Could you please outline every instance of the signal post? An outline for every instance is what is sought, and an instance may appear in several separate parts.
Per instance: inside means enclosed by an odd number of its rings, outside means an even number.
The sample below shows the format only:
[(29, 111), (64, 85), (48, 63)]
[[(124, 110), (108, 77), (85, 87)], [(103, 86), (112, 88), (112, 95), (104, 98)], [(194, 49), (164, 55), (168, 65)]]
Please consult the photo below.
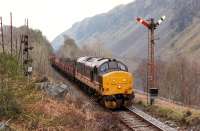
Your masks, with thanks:
[(160, 24), (164, 21), (166, 17), (164, 16), (162, 16), (156, 23), (152, 17), (150, 20), (145, 20), (141, 18), (139, 18), (138, 16), (137, 21), (145, 27), (147, 28), (150, 33), (150, 41), (148, 38), (148, 54), (147, 71), (147, 104), (150, 101), (151, 106), (153, 104), (155, 99), (158, 95), (158, 87), (156, 87), (156, 74), (155, 57), (155, 37), (154, 35), (155, 31)]

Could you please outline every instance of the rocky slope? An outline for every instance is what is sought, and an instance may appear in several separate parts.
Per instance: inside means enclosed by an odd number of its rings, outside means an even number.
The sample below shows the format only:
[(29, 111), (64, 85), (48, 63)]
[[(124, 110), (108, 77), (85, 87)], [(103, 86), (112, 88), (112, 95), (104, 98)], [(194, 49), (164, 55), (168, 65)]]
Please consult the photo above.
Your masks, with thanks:
[[(117, 56), (132, 57), (140, 57), (144, 58), (146, 56), (147, 46), (147, 30), (143, 27), (137, 23), (135, 19), (139, 16), (147, 19), (152, 17), (158, 19), (162, 15), (166, 15), (167, 19), (158, 29), (156, 33), (156, 38), (160, 39), (156, 41), (159, 54), (170, 55), (169, 51), (173, 54), (172, 52), (181, 52), (184, 50), (179, 48), (182, 43), (188, 43), (189, 39), (193, 40), (190, 48), (194, 48), (199, 45), (198, 40), (198, 29), (200, 17), (199, 12), (200, 8), (200, 4), (199, 0), (148, 0), (136, 0), (136, 1), (126, 5), (121, 5), (108, 12), (104, 14), (97, 15), (93, 17), (84, 19), (83, 21), (76, 23), (69, 29), (64, 32), (57, 37), (55, 39), (52, 43), (54, 48), (58, 48), (59, 46), (63, 44), (63, 35), (67, 35), (75, 39), (79, 46), (86, 44), (92, 41), (101, 41), (108, 49), (112, 50), (113, 54), (117, 54)], [(190, 33), (190, 38), (186, 38), (188, 33)], [(166, 53), (160, 53), (164, 51)]]

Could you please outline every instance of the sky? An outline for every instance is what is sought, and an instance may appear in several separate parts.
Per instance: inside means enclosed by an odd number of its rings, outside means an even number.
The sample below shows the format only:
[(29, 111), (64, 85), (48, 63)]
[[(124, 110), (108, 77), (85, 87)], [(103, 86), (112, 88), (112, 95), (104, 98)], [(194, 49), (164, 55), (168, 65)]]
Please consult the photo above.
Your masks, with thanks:
[(84, 18), (93, 16), (97, 14), (104, 13), (108, 11), (118, 5), (122, 4), (126, 4), (133, 1), (134, 0), (0, 0), (0, 16), (2, 16), (3, 20), (3, 24), (7, 25), (10, 24), (10, 12), (12, 12), (13, 18), (13, 25), (18, 27), (24, 24), (25, 18), (29, 18), (29, 26), (34, 29), (40, 29), (47, 38), (50, 42), (51, 41), (58, 35), (64, 31), (69, 28), (76, 22), (83, 20)]

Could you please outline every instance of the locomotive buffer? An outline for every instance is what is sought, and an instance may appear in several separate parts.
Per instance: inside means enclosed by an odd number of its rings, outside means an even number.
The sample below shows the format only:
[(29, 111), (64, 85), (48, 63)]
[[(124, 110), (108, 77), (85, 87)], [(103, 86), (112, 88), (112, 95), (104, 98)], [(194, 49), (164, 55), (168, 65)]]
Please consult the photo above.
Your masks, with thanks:
[[(147, 71), (147, 101), (148, 103), (150, 99), (150, 102), (151, 106), (154, 102), (154, 100), (158, 95), (158, 88), (156, 86), (156, 74), (155, 57), (155, 42), (154, 33), (158, 26), (164, 21), (166, 17), (164, 16), (162, 16), (156, 23), (152, 17), (150, 20), (146, 20), (138, 17), (137, 19), (137, 23), (138, 22), (148, 29), (148, 30), (150, 33), (150, 41), (149, 38), (149, 32), (148, 35), (148, 54)], [(149, 95), (150, 93), (150, 97), (149, 99)]]

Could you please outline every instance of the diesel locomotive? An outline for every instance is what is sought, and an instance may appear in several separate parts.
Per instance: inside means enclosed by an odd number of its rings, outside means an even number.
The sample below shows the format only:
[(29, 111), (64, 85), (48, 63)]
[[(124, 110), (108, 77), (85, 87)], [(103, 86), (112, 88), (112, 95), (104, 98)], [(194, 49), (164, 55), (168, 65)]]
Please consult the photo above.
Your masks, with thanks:
[(128, 69), (126, 65), (120, 61), (119, 61), (115, 59), (107, 58), (89, 57), (87, 56), (81, 57), (75, 60), (59, 58), (54, 55), (50, 55), (50, 61), (52, 66), (58, 69), (63, 73), (69, 78), (80, 85), (80, 88), (84, 88), (86, 90), (91, 93), (92, 92), (105, 107), (111, 109), (121, 108), (123, 106), (130, 104), (134, 97), (134, 86), (133, 88), (134, 83), (134, 79), (131, 73), (128, 72)]

